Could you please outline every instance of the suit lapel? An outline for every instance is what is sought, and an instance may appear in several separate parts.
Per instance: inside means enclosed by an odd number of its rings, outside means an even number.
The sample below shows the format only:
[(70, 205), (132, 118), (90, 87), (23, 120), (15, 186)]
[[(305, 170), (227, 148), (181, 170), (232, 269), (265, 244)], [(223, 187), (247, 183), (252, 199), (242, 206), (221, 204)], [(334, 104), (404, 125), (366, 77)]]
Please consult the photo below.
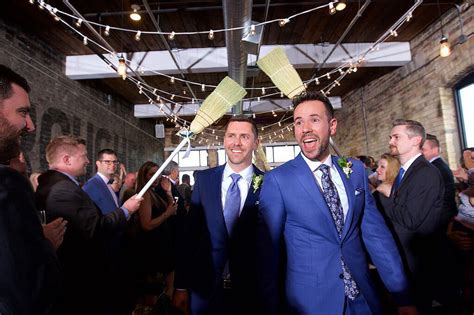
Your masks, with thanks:
[(330, 210), (323, 196), (321, 189), (318, 184), (311, 169), (309, 169), (308, 164), (304, 160), (300, 153), (293, 161), (292, 163), (294, 167), (294, 174), (296, 178), (299, 182), (301, 187), (306, 191), (310, 198), (313, 202), (314, 206), (310, 211), (321, 211), (328, 221), (328, 225), (320, 225), (323, 226), (328, 226), (334, 235), (336, 239), (339, 239)]
[(332, 155), (332, 163), (336, 168), (344, 184), (345, 191), (347, 196), (349, 205), (348, 210), (346, 217), (344, 221), (344, 226), (343, 230), (342, 239), (345, 237), (352, 223), (354, 212), (354, 203), (355, 191), (351, 181), (350, 180), (337, 163), (338, 157)]
[(104, 194), (109, 201), (110, 202), (115, 205), (118, 206), (115, 200), (111, 194), (112, 194), (107, 185), (97, 173), (94, 177), (100, 188), (101, 187), (102, 187)]

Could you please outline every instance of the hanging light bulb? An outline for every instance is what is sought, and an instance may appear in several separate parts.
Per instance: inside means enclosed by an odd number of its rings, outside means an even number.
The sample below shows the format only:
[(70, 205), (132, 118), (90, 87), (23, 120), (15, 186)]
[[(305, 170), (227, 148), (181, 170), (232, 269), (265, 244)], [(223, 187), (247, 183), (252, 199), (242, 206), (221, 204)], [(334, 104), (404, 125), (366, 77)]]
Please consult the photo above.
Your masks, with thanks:
[(171, 96), (171, 100), (174, 100), (175, 96), (175, 94), (172, 94)]
[(136, 4), (132, 4), (131, 7), (133, 11), (130, 15), (129, 17), (134, 21), (139, 21), (141, 20), (141, 16), (138, 11), (140, 10), (140, 6)]
[(329, 4), (329, 11), (330, 15), (334, 15), (336, 12), (336, 8), (335, 10), (334, 4), (335, 3), (331, 2)]
[(141, 37), (140, 39), (141, 35), (141, 31), (137, 31), (136, 36), (135, 34), (135, 39), (136, 41), (140, 41)]
[(440, 48), (439, 53), (440, 51), (440, 57), (446, 57), (450, 55), (451, 53), (451, 49), (447, 36), (446, 36), (443, 34), (440, 41)]
[(205, 84), (202, 84), (201, 87), (201, 91), (204, 92), (205, 90)]
[(213, 40), (214, 38), (214, 31), (212, 30), (210, 30), (208, 36), (209, 40)]
[(282, 18), (279, 22), (279, 26), (282, 27), (286, 25), (290, 20), (287, 18), (283, 19)]
[(257, 97), (257, 102), (260, 102), (261, 100), (260, 96)]
[(406, 22), (410, 22), (410, 21), (412, 18), (413, 17), (412, 12), (409, 12), (406, 18)]
[(76, 22), (75, 24), (77, 28), (81, 27), (83, 21), (80, 17)]
[(173, 75), (170, 79), (170, 83), (173, 84), (175, 83), (175, 78)]
[(256, 29), (255, 25), (252, 24), (250, 27), (250, 35), (253, 36), (256, 34)]
[(266, 91), (264, 87), (262, 87), (261, 90), (261, 94), (264, 95), (266, 94)]
[(272, 111), (272, 115), (275, 117), (277, 117), (277, 115), (273, 109)]
[(340, 0), (336, 5), (335, 8), (337, 11), (341, 11), (345, 9), (347, 5), (346, 5), (345, 1)]
[(88, 39), (85, 35), (83, 38), (83, 43), (84, 45), (88, 45)]
[(315, 81), (316, 85), (319, 85), (320, 83), (318, 78), (316, 78)]
[(284, 97), (284, 93), (282, 92), (280, 92), (280, 97), (283, 98)]
[(110, 34), (110, 26), (106, 26), (104, 33), (105, 36), (109, 36)]
[(123, 56), (120, 56), (118, 65), (117, 70), (118, 75), (119, 75), (124, 79), (126, 78), (127, 74), (127, 68), (125, 60)]
[(173, 31), (169, 34), (168, 38), (171, 40), (174, 40), (175, 36), (175, 32)]
[(326, 75), (327, 79), (328, 79), (332, 78), (330, 76), (330, 74), (329, 71)]
[(256, 115), (254, 111), (252, 115), (253, 119), (256, 119)]

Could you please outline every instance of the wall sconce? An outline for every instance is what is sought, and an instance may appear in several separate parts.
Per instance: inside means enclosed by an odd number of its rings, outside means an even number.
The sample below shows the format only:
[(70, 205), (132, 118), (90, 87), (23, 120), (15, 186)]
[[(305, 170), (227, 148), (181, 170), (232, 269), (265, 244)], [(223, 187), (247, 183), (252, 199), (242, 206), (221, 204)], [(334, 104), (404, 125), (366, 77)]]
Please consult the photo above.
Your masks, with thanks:
[(451, 53), (451, 49), (447, 36), (443, 35), (442, 36), (440, 42), (440, 50), (439, 48), (440, 57), (448, 57)]
[(132, 4), (131, 7), (133, 11), (130, 15), (130, 19), (132, 19), (134, 21), (139, 21), (141, 20), (141, 16), (138, 11), (140, 10), (140, 6), (136, 4)]

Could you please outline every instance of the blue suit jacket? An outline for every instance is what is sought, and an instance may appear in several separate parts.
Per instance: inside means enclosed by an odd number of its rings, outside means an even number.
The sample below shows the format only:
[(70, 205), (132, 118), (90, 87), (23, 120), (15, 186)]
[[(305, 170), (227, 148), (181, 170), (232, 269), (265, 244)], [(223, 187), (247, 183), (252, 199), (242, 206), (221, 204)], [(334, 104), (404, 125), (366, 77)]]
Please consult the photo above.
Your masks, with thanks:
[[(93, 200), (95, 204), (101, 211), (104, 215), (114, 211), (118, 208), (106, 184), (98, 174), (89, 179), (83, 187), (83, 189), (89, 196)], [(118, 200), (118, 194), (116, 194), (117, 198)]]
[[(189, 289), (191, 293), (191, 300), (194, 314), (198, 309), (209, 315), (215, 310), (209, 305), (213, 303), (212, 297), (216, 296), (216, 291), (222, 289), (222, 277), (226, 261), (228, 261), (232, 280), (233, 293), (242, 296), (242, 306), (246, 304), (251, 305), (256, 302), (256, 266), (255, 262), (256, 252), (256, 232), (259, 188), (255, 192), (251, 185), (244, 206), (234, 227), (234, 231), (231, 238), (227, 232), (223, 212), (221, 197), (221, 187), (224, 165), (199, 172), (193, 190), (190, 210), (186, 218), (186, 225), (179, 228), (177, 250), (177, 262), (175, 278), (175, 288)], [(254, 173), (258, 175), (264, 174), (254, 166)]]
[(337, 157), (332, 158), (341, 176), (348, 197), (349, 207), (344, 226), (342, 238), (338, 236), (332, 216), (312, 172), (301, 155), (266, 174), (260, 198), (258, 237), (258, 254), (260, 283), (267, 312), (275, 315), (282, 304), (278, 297), (281, 290), (278, 283), (283, 243), (286, 248), (286, 277), (285, 282), (286, 303), (291, 312), (299, 314), (343, 314), (345, 296), (343, 281), (340, 277), (341, 271), (340, 257), (343, 257), (366, 302), (364, 309), (370, 308), (373, 314), (380, 314), (379, 301), (373, 284), (370, 278), (364, 245), (386, 286), (400, 304), (409, 304), (408, 285), (398, 250), (392, 236), (376, 206), (368, 187), (367, 177), (361, 162), (354, 160), (349, 180), (337, 164)]

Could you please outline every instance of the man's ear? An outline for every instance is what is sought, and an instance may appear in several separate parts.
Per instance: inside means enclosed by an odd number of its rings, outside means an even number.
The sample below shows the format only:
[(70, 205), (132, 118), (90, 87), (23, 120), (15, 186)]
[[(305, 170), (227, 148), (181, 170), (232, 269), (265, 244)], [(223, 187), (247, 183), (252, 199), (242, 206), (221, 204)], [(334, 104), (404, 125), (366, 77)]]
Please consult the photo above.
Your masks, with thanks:
[(62, 158), (62, 160), (63, 164), (69, 166), (71, 164), (70, 160), (71, 158), (69, 154), (65, 154)]

